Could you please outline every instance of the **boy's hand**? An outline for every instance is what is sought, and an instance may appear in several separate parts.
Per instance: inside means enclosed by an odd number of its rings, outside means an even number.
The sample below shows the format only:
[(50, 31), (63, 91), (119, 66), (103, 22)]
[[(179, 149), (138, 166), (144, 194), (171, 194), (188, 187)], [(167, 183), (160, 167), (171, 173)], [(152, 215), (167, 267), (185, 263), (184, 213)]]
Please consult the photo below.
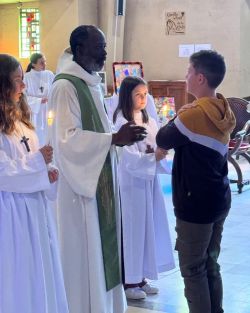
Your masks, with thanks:
[(184, 105), (178, 110), (177, 115), (178, 115), (183, 112), (191, 108), (193, 108), (197, 106), (198, 105), (193, 103), (189, 103)]
[(168, 150), (167, 150), (157, 147), (155, 153), (156, 162), (157, 161), (159, 161), (165, 158), (168, 153)]

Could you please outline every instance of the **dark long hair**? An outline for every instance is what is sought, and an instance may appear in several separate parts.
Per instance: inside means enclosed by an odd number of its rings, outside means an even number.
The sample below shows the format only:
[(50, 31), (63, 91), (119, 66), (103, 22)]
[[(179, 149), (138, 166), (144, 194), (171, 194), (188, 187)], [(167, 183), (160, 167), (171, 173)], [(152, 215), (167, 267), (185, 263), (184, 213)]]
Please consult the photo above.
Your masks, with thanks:
[[(135, 76), (128, 76), (126, 77), (125, 77), (121, 84), (119, 92), (119, 98), (118, 105), (114, 113), (113, 117), (113, 121), (115, 124), (117, 117), (118, 113), (121, 111), (124, 117), (127, 121), (132, 121), (134, 120), (133, 113), (133, 109), (132, 90), (139, 85), (147, 85), (147, 84), (142, 78)], [(142, 119), (143, 123), (147, 123), (148, 121), (148, 115), (146, 109), (141, 109), (142, 115)]]
[(30, 110), (24, 95), (21, 98), (18, 103), (13, 102), (11, 98), (12, 93), (15, 89), (14, 85), (11, 79), (11, 74), (19, 68), (20, 64), (14, 57), (6, 54), (0, 54), (0, 131), (7, 134), (11, 134), (15, 129), (15, 121), (19, 120), (23, 122), (28, 128), (33, 129), (34, 128), (30, 121)]
[(30, 72), (31, 70), (32, 68), (33, 70), (33, 64), (36, 64), (39, 59), (43, 57), (44, 57), (44, 55), (40, 53), (33, 53), (30, 57), (30, 62), (27, 67), (26, 72)]

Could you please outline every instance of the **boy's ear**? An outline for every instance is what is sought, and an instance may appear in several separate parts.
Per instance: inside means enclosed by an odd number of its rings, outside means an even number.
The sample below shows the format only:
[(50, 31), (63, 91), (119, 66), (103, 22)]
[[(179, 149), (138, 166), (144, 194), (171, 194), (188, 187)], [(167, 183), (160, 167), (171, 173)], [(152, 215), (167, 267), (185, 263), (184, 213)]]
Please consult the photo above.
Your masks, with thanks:
[(198, 76), (198, 81), (200, 85), (203, 85), (207, 80), (205, 76), (201, 73), (199, 73)]

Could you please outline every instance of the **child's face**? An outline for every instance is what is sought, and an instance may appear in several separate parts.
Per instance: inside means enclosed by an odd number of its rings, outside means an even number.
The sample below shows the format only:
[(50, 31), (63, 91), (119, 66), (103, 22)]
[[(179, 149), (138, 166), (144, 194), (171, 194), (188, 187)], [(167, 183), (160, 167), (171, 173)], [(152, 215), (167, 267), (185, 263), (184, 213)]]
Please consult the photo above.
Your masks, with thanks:
[(17, 103), (22, 95), (22, 93), (25, 87), (25, 85), (23, 81), (23, 72), (21, 66), (19, 66), (15, 71), (11, 73), (10, 77), (14, 87), (14, 89), (11, 94), (11, 100)]
[(139, 112), (140, 111), (146, 107), (147, 97), (148, 89), (146, 85), (142, 84), (140, 84), (135, 87), (132, 92), (133, 108), (135, 112)]
[(43, 56), (42, 58), (38, 59), (37, 62), (32, 64), (34, 70), (39, 71), (44, 71), (46, 67), (46, 60)]

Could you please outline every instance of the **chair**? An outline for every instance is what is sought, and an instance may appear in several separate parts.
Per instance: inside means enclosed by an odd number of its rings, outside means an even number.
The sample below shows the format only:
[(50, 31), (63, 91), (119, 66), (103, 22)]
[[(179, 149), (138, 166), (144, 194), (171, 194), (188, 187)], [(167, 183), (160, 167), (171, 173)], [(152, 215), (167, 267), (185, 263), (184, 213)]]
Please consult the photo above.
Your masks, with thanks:
[(229, 147), (228, 160), (234, 167), (236, 171), (237, 175), (237, 179), (230, 179), (230, 183), (236, 183), (238, 188), (238, 193), (241, 193), (244, 186), (250, 184), (250, 180), (243, 179), (243, 174), (239, 162), (239, 158), (241, 157), (245, 158), (250, 165), (250, 157), (249, 153), (250, 149), (249, 139), (250, 131), (250, 113), (247, 112), (248, 101), (238, 98), (232, 97), (227, 99), (236, 119), (236, 125), (231, 135), (231, 139), (229, 143)]
[[(249, 103), (249, 102), (243, 99), (234, 97), (229, 97), (231, 98), (227, 98), (227, 100), (235, 116), (236, 120), (236, 125), (231, 135), (231, 138), (234, 138), (237, 132), (243, 129), (244, 126), (247, 121), (250, 120), (250, 114), (247, 110)], [(249, 134), (250, 132), (250, 130), (249, 130), (247, 134)]]

